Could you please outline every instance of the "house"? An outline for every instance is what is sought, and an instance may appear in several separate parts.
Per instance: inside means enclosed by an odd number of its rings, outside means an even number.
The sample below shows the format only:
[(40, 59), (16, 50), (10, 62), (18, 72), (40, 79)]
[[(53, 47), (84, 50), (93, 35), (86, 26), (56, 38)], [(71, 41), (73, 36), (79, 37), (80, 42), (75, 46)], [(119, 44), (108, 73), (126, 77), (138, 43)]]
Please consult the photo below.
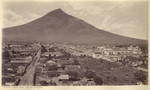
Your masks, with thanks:
[(45, 53), (41, 55), (46, 57), (50, 56), (48, 55), (59, 57), (57, 56), (61, 56), (64, 55), (60, 52), (43, 52)]
[(84, 78), (79, 81), (73, 82), (73, 85), (89, 85), (87, 86), (92, 85), (96, 85), (96, 84), (93, 79), (89, 80), (88, 78)]
[(48, 60), (47, 62), (48, 64), (52, 64), (53, 65), (57, 63), (51, 60)]
[(81, 67), (78, 65), (65, 65), (65, 70), (68, 71), (79, 71)]
[(46, 73), (49, 77), (57, 77), (61, 75), (59, 74), (64, 74), (66, 73), (62, 70), (57, 70), (59, 71), (46, 71), (42, 73)]
[(5, 85), (8, 86), (14, 86), (15, 84), (15, 82), (6, 82)]
[(51, 60), (47, 61), (46, 65), (45, 63), (46, 67), (54, 66), (57, 67), (57, 63)]
[(126, 48), (129, 50), (137, 51), (140, 50), (139, 46), (135, 46), (135, 47), (131, 45), (130, 46)]
[(43, 61), (47, 59), (48, 58), (42, 57), (40, 57), (40, 61)]
[(145, 72), (148, 72), (148, 69), (142, 67), (138, 67), (137, 69)]
[(2, 80), (3, 84), (7, 86), (13, 86), (17, 84), (17, 82), (21, 79), (16, 79), (13, 77), (14, 78), (10, 77), (3, 77)]
[(41, 56), (45, 57), (49, 57), (50, 53), (51, 52), (44, 52)]
[(63, 64), (65, 65), (72, 64), (75, 62), (72, 60), (65, 60), (57, 59), (52, 60), (55, 61), (57, 63), (62, 65)]
[(32, 57), (30, 56), (26, 57), (20, 57), (12, 58), (11, 63), (26, 63), (24, 64), (29, 63), (32, 61)]
[(11, 63), (22, 63), (27, 64), (25, 63), (30, 63), (31, 60), (19, 60), (21, 61), (17, 60), (12, 60)]
[(56, 56), (56, 57), (64, 55), (60, 52), (50, 52), (51, 56)]
[(93, 55), (93, 58), (98, 58), (96, 59), (103, 58), (103, 56), (101, 52), (95, 52), (97, 53), (93, 53), (92, 57)]
[(13, 71), (13, 68), (7, 68), (8, 71)]
[(69, 75), (64, 75), (66, 74), (62, 75), (61, 75), (58, 77), (59, 81), (65, 81), (69, 80)]

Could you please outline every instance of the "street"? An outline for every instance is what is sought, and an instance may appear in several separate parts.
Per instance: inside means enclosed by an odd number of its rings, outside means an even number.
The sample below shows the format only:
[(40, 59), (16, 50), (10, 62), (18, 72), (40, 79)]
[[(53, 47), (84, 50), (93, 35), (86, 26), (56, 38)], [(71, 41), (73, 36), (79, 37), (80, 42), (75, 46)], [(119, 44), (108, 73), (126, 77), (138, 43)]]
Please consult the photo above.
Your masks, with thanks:
[(27, 67), (26, 72), (20, 79), (22, 80), (20, 82), (19, 85), (34, 85), (34, 75), (36, 67), (38, 63), (36, 62), (38, 62), (40, 58), (41, 51), (40, 49), (37, 53), (37, 54), (33, 59), (33, 60), (29, 66)]

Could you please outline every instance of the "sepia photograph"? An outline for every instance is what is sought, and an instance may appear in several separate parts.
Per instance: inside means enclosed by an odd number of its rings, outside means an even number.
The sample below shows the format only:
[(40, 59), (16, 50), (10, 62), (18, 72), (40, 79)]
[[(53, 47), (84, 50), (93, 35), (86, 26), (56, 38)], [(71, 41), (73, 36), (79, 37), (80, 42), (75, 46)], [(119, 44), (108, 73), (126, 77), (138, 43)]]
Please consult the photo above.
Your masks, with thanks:
[(3, 2), (2, 25), (2, 44), (1, 53), (2, 57), (1, 62), (2, 67), (1, 68), (1, 85), (4, 86), (124, 86), (128, 85), (131, 86), (148, 85), (148, 1), (86, 1), (82, 2), (64, 1), (60, 2), (56, 1), (50, 2)]

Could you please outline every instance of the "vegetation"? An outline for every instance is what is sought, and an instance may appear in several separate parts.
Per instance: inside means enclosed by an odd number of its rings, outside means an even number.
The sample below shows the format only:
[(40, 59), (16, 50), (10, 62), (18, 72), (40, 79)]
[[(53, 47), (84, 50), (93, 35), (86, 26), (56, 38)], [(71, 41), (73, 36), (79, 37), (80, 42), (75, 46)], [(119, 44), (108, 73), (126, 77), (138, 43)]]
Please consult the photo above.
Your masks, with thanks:
[(137, 82), (136, 82), (133, 71), (135, 69), (131, 68), (125, 67), (121, 65), (114, 62), (110, 62), (106, 60), (100, 59), (96, 59), (89, 57), (86, 57), (82, 58), (77, 58), (77, 59), (79, 62), (81, 67), (85, 69), (88, 72), (85, 72), (85, 76), (88, 78), (93, 78), (95, 83), (98, 85), (104, 84), (105, 85), (126, 85), (124, 84), (128, 85), (133, 84), (131, 85), (136, 85)]
[(147, 80), (146, 82), (147, 78), (147, 77), (145, 73), (140, 71), (135, 73), (134, 74), (134, 75), (137, 80), (138, 81), (144, 83), (142, 84), (146, 84)]
[(40, 85), (43, 86), (47, 86), (48, 84), (48, 82), (43, 80), (44, 81), (40, 81)]
[(74, 64), (76, 65), (80, 65), (79, 61), (76, 59), (74, 59)]
[(57, 71), (58, 69), (59, 68), (55, 65), (51, 65), (53, 66), (49, 66), (48, 69), (50, 71)]
[(10, 54), (6, 49), (2, 54), (2, 58), (5, 59), (9, 59), (11, 55)]
[(79, 76), (78, 72), (72, 71), (68, 71), (67, 74), (71, 77), (69, 79), (73, 81), (79, 80)]
[(41, 53), (44, 54), (42, 53), (47, 52), (47, 48), (46, 50), (45, 46), (41, 45)]
[(66, 66), (63, 64), (61, 66), (63, 70), (64, 70)]
[(52, 58), (51, 54), (49, 54), (48, 60), (51, 60)]
[(98, 85), (102, 85), (103, 83), (102, 78), (97, 76), (95, 72), (88, 70), (90, 71), (88, 71), (85, 73), (86, 77), (90, 79), (93, 78), (95, 83)]
[(94, 82), (98, 85), (102, 85), (103, 83), (102, 78), (100, 77), (96, 77), (98, 76), (94, 77)]
[(87, 71), (85, 75), (86, 75), (86, 77), (90, 79), (91, 78), (93, 78), (97, 75), (95, 73), (91, 71)]

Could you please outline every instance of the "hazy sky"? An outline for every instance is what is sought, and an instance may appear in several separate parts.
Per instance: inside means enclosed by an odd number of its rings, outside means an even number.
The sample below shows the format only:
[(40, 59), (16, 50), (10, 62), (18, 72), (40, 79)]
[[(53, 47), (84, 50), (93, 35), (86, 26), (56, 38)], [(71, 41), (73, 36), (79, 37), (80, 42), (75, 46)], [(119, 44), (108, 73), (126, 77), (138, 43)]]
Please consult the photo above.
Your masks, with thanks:
[(81, 19), (93, 25), (98, 28), (114, 33), (121, 35), (132, 37), (134, 38), (145, 39), (147, 40), (148, 26), (148, 7), (147, 2), (119, 2), (115, 1), (115, 2), (110, 1), (104, 2), (51, 2), (35, 3), (31, 2), (21, 3), (22, 2), (14, 3), (11, 2), (7, 3), (3, 3), (3, 27), (10, 27), (19, 25), (24, 24), (31, 21), (43, 16), (44, 15), (49, 12), (56, 9), (60, 8), (65, 12), (76, 17)]

